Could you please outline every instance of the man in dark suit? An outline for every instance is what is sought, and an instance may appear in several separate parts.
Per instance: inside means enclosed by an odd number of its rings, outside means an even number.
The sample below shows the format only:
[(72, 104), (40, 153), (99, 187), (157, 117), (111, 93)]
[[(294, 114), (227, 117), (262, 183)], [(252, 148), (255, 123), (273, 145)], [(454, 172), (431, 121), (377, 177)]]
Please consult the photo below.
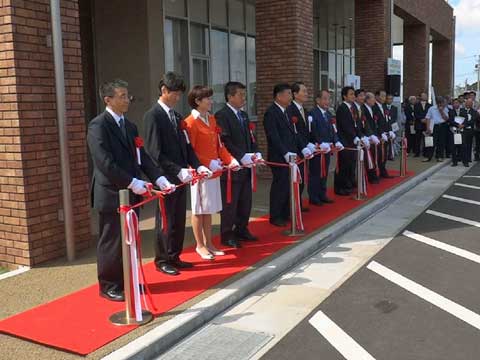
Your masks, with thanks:
[(155, 165), (148, 154), (140, 146), (138, 159), (135, 141), (138, 136), (137, 127), (125, 117), (130, 102), (127, 88), (128, 84), (120, 79), (100, 85), (100, 96), (106, 105), (106, 110), (89, 123), (87, 139), (94, 166), (92, 184), (92, 194), (93, 206), (99, 213), (99, 238), (97, 248), (97, 270), (101, 296), (113, 301), (124, 301), (120, 219), (118, 212), (119, 204), (119, 190), (129, 188), (135, 196), (131, 196), (131, 201), (137, 202), (140, 196), (147, 192), (145, 181), (140, 180), (141, 172), (145, 173), (151, 181), (157, 185), (161, 190), (174, 190), (174, 186), (163, 176), (163, 170)]
[[(307, 147), (302, 148), (302, 142), (298, 134), (298, 130), (293, 123), (286, 110), (292, 99), (291, 86), (285, 83), (275, 85), (273, 92), (274, 103), (266, 110), (264, 117), (264, 127), (266, 135), (268, 147), (268, 161), (285, 164), (289, 162), (290, 156), (296, 156), (300, 153), (309, 159), (313, 154)], [(273, 176), (272, 183), (270, 190), (270, 223), (276, 226), (286, 226), (290, 215), (289, 201), (290, 197), (289, 172), (288, 167), (271, 166)]]
[(324, 157), (325, 174), (322, 177), (321, 170), (321, 156), (317, 156), (309, 161), (310, 179), (308, 189), (310, 204), (316, 206), (320, 206), (324, 203), (333, 203), (333, 201), (327, 197), (327, 186), (328, 172), (330, 161), (330, 153), (332, 143), (338, 150), (343, 150), (343, 145), (339, 142), (337, 134), (331, 122), (332, 117), (328, 110), (330, 105), (330, 93), (326, 90), (322, 90), (317, 95), (315, 100), (316, 105), (308, 115), (312, 118), (311, 131), (311, 136), (310, 141), (319, 145), (319, 149), (323, 152), (325, 152)]
[[(419, 157), (424, 137), (423, 133), (426, 129), (426, 116), (428, 109), (432, 106), (428, 102), (428, 96), (425, 92), (420, 94), (420, 101), (416, 103), (414, 107), (415, 121), (415, 140), (414, 149), (415, 157)], [(425, 147), (424, 152), (425, 154)]]
[(253, 132), (250, 128), (250, 122), (247, 113), (242, 110), (246, 102), (246, 86), (239, 82), (228, 82), (224, 89), (226, 105), (214, 115), (222, 131), (221, 138), (225, 146), (232, 156), (236, 158), (239, 163), (246, 167), (239, 171), (232, 173), (231, 203), (227, 204), (227, 174), (222, 174), (221, 182), (223, 208), (221, 212), (221, 241), (224, 245), (235, 248), (241, 247), (239, 240), (246, 241), (254, 241), (258, 238), (249, 232), (248, 226), (252, 205), (252, 195), (251, 168), (255, 162), (262, 159)]
[(376, 103), (373, 108), (373, 113), (377, 120), (377, 124), (379, 132), (381, 135), (381, 141), (380, 148), (377, 160), (380, 173), (380, 177), (385, 178), (391, 178), (386, 168), (386, 163), (388, 159), (389, 152), (390, 146), (390, 139), (395, 139), (395, 135), (392, 130), (387, 118), (385, 111), (384, 106), (386, 99), (386, 93), (383, 89), (375, 93)]
[(390, 126), (391, 127), (396, 122), (398, 126), (398, 109), (393, 103), (394, 98), (392, 94), (387, 94), (386, 96), (386, 100), (384, 106), (384, 110), (386, 110), (388, 114), (388, 122)]
[[(364, 111), (363, 112), (366, 120), (367, 126), (370, 132), (369, 139), (372, 145), (371, 152), (374, 159), (378, 159), (378, 150), (379, 150), (381, 134), (380, 129), (378, 122), (378, 117), (374, 115), (373, 108), (375, 107), (376, 101), (374, 94), (370, 92), (367, 92), (365, 98), (365, 102), (363, 107)], [(367, 173), (368, 179), (370, 183), (375, 184), (379, 183), (379, 179), (377, 175), (377, 170), (376, 165), (374, 168), (370, 169), (367, 168)]]
[[(307, 86), (302, 82), (296, 82), (291, 85), (293, 101), (287, 108), (287, 113), (291, 119), (297, 118), (298, 120), (296, 124), (297, 134), (300, 148), (308, 147), (313, 154), (315, 151), (315, 145), (308, 141), (310, 137), (307, 115), (307, 111), (304, 107), (304, 104), (308, 101), (309, 97)], [(304, 180), (304, 164), (300, 164), (299, 166), (302, 178)], [(300, 196), (302, 195), (304, 187), (304, 183), (302, 182), (299, 187), (300, 191)], [(302, 211), (308, 211), (308, 209), (302, 207)]]
[(472, 160), (472, 149), (474, 133), (474, 125), (480, 121), (480, 116), (478, 112), (473, 108), (474, 104), (473, 100), (471, 97), (465, 100), (465, 107), (461, 111), (460, 116), (465, 117), (465, 122), (463, 130), (463, 150), (465, 154), (465, 158), (468, 165)]
[(415, 117), (414, 106), (417, 100), (415, 96), (410, 96), (407, 100), (404, 105), (405, 120), (405, 134), (407, 138), (408, 147), (407, 151), (409, 154), (414, 151), (415, 137), (416, 133), (415, 128)]
[(452, 166), (457, 166), (459, 160), (467, 167), (469, 166), (468, 161), (466, 154), (464, 150), (463, 138), (461, 144), (454, 145), (454, 134), (461, 134), (462, 138), (465, 136), (463, 136), (465, 125), (465, 119), (462, 115), (461, 103), (458, 99), (454, 99), (452, 104), (452, 108), (448, 112), (449, 119), (448, 123), (449, 127), (449, 138), (450, 146), (452, 150)]
[[(185, 90), (185, 84), (183, 78), (171, 71), (162, 76), (158, 86), (160, 95), (158, 101), (144, 114), (145, 146), (146, 150), (153, 160), (156, 166), (163, 168), (169, 181), (176, 185), (191, 182), (193, 173), (192, 169), (209, 173), (208, 168), (202, 167), (181, 127), (182, 116), (173, 109)], [(155, 209), (156, 221), (155, 233), (156, 237), (155, 248), (155, 265), (157, 270), (169, 275), (179, 275), (179, 269), (191, 268), (193, 264), (180, 260), (185, 234), (187, 187), (183, 186), (177, 189), (175, 193), (165, 198), (166, 224), (162, 224), (161, 214), (157, 205)]]
[[(349, 86), (343, 88), (341, 92), (343, 103), (337, 108), (336, 115), (336, 125), (338, 132), (338, 137), (340, 141), (344, 146), (352, 148), (357, 146), (360, 142), (359, 131), (357, 126), (356, 109), (354, 104), (355, 98), (354, 88)], [(335, 174), (334, 185), (334, 190), (337, 195), (346, 196), (351, 194), (355, 185), (356, 152), (348, 150), (340, 151), (338, 158), (339, 160), (339, 171)]]

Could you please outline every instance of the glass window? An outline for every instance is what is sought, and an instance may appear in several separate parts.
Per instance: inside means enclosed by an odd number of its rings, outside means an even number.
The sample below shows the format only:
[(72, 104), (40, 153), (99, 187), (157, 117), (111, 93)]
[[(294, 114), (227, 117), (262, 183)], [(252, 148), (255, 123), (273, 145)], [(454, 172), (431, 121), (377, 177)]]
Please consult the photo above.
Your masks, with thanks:
[(322, 74), (321, 76), (320, 85), (320, 89), (327, 89), (328, 87), (328, 74)]
[(326, 18), (327, 13), (326, 11), (322, 11), (320, 12), (319, 21), (318, 37), (319, 39), (319, 48), (323, 50), (327, 50), (328, 48), (328, 21), (327, 16)]
[(186, 11), (185, 0), (165, 0), (164, 3), (165, 7), (165, 11), (167, 15), (182, 17), (186, 17)]
[(202, 25), (196, 24), (191, 24), (191, 48), (192, 54), (207, 55), (209, 54), (209, 47), (208, 28)]
[(252, 35), (256, 35), (256, 29), (255, 20), (256, 22), (255, 13), (255, 0), (247, 0), (246, 3), (246, 20), (247, 32)]
[(331, 51), (335, 51), (336, 41), (336, 26), (332, 26), (334, 25), (328, 27), (328, 49)]
[(320, 81), (320, 52), (316, 50), (314, 50), (314, 67), (313, 71), (314, 75), (313, 78), (314, 80), (313, 89), (315, 95), (321, 88)]
[(207, 0), (189, 0), (189, 16), (191, 20), (191, 21), (195, 21), (203, 23), (208, 23), (208, 11)]
[(224, 27), (227, 27), (228, 24), (227, 19), (227, 11), (226, 0), (210, 0), (211, 21), (213, 25)]
[[(350, 57), (345, 56), (344, 59), (344, 75), (349, 74), (351, 74), (351, 64)], [(345, 79), (345, 76), (344, 77)]]
[(313, 20), (313, 44), (314, 48), (318, 48), (320, 47), (319, 42), (319, 21), (318, 17), (314, 17)]
[(211, 55), (212, 77), (212, 87), (214, 92), (213, 97), (213, 111), (216, 112), (224, 105), (224, 86), (229, 80), (229, 74), (228, 43), (228, 36), (227, 32), (216, 30), (211, 30)]
[(229, 18), (230, 28), (235, 31), (239, 31), (241, 32), (245, 31), (244, 16), (244, 4), (243, 0), (229, 0)]
[(335, 74), (336, 69), (335, 62), (336, 56), (333, 52), (328, 54), (329, 64), (329, 70), (328, 74), (329, 80), (328, 86), (329, 90), (334, 91), (335, 91), (336, 85), (336, 72)]
[(245, 52), (245, 37), (240, 35), (234, 34), (230, 34), (230, 58), (231, 64), (230, 79), (233, 81), (238, 81), (246, 84), (246, 75)]
[(336, 45), (337, 53), (343, 53), (344, 47), (344, 27), (339, 27), (341, 26), (337, 27)]
[(322, 51), (321, 54), (321, 60), (320, 67), (321, 71), (328, 71), (329, 66), (328, 61), (328, 52)]
[(341, 55), (337, 55), (337, 65), (336, 63), (337, 69), (337, 80), (336, 78), (337, 84), (337, 88), (341, 89), (343, 86), (344, 81), (343, 77), (344, 73), (343, 62), (343, 56)]
[(256, 57), (255, 53), (256, 49), (255, 37), (247, 37), (247, 67), (248, 75), (247, 94), (248, 114), (251, 116), (256, 116)]
[(203, 85), (208, 86), (209, 83), (208, 78), (208, 60), (199, 58), (194, 58), (192, 59), (193, 71), (193, 84), (196, 85)]

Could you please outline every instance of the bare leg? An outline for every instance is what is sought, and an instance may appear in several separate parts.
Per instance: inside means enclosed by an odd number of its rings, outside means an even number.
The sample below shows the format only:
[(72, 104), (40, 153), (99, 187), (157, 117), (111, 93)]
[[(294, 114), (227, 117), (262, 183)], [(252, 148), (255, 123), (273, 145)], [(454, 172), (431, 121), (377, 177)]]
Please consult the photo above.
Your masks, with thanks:
[(192, 223), (192, 227), (194, 235), (196, 242), (196, 249), (197, 247), (199, 253), (203, 255), (208, 255), (209, 251), (206, 247), (206, 242), (203, 234), (204, 218), (205, 215), (192, 215), (191, 221)]

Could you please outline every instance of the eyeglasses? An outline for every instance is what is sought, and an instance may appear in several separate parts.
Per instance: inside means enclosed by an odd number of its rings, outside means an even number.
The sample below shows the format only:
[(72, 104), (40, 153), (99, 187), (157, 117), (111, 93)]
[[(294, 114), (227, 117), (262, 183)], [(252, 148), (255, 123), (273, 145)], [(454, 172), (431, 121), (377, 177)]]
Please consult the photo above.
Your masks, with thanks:
[(136, 99), (134, 95), (130, 95), (124, 94), (125, 95), (118, 96), (116, 95), (109, 98), (114, 98), (116, 97), (124, 101), (128, 100), (130, 102), (134, 102)]

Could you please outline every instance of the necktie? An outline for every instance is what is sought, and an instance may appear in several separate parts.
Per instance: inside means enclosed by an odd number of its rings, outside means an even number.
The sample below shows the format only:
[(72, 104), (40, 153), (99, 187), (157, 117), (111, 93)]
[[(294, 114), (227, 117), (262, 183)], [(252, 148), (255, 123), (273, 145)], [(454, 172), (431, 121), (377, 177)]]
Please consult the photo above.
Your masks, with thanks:
[(126, 134), (126, 130), (124, 118), (122, 117), (121, 119), (120, 117), (119, 124), (123, 137), (126, 138), (127, 138)]
[(300, 112), (304, 121), (305, 121), (305, 114), (304, 109), (302, 106), (300, 109)]
[(242, 113), (240, 112), (242, 111), (238, 111), (237, 113), (237, 117), (242, 128), (243, 128), (244, 124), (244, 118)]
[(174, 127), (174, 130), (177, 131), (177, 125), (175, 113), (173, 109), (169, 110), (169, 117), (173, 127)]

